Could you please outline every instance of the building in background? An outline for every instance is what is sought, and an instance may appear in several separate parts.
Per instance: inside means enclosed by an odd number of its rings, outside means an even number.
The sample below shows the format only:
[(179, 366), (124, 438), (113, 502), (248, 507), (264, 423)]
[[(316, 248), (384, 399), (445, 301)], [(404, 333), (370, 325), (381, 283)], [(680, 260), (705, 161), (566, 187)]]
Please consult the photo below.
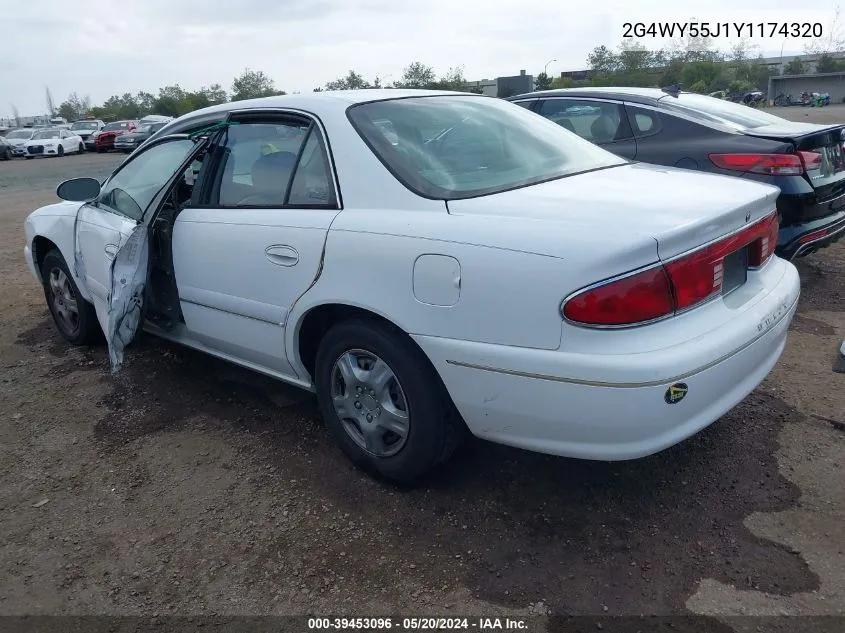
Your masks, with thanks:
[(845, 71), (828, 73), (819, 73), (795, 75), (772, 75), (769, 79), (767, 97), (771, 102), (779, 95), (792, 95), (793, 99), (798, 100), (802, 92), (808, 92), (829, 93), (831, 103), (845, 103)]
[(521, 70), (519, 75), (504, 77), (497, 77), (497, 96), (503, 98), (515, 95), (531, 92), (534, 90), (534, 79), (533, 75), (528, 75), (525, 70)]
[(476, 91), (487, 96), (497, 97), (498, 88), (496, 79), (484, 79), (480, 80), (467, 82), (467, 90)]
[(42, 125), (49, 125), (51, 117), (45, 114), (46, 115), (22, 116), (17, 118), (9, 117), (0, 118), (0, 128), (5, 128), (30, 127)]

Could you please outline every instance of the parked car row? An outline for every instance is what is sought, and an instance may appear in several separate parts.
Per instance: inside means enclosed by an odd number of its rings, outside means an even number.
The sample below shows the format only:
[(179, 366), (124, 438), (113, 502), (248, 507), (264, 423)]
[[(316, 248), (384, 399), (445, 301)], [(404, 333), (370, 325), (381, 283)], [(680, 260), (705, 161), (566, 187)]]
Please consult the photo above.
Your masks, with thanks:
[(83, 139), (73, 131), (63, 128), (26, 128), (18, 130), (13, 130), (4, 137), (0, 147), (6, 150), (0, 149), (0, 154), (9, 158), (18, 157), (29, 159), (46, 156), (63, 156), (67, 154), (82, 153), (85, 149)]
[[(626, 159), (661, 165), (734, 176), (773, 185), (781, 189), (777, 204), (780, 220), (778, 255), (789, 259), (809, 254), (840, 239), (845, 232), (845, 154), (843, 150), (843, 124), (825, 125), (792, 122), (764, 111), (712, 97), (690, 93), (641, 88), (592, 88), (553, 90), (513, 96), (509, 100), (552, 120), (568, 130)], [(587, 117), (583, 111), (587, 106), (594, 109)]]
[[(104, 332), (113, 369), (121, 365), (124, 349), (141, 329), (316, 392), (321, 413), (343, 451), (357, 464), (395, 481), (412, 481), (449, 457), (467, 431), (491, 441), (556, 455), (605, 460), (633, 459), (662, 450), (701, 430), (737, 404), (765, 378), (781, 354), (800, 291), (794, 264), (774, 255), (780, 218), (774, 177), (819, 175), (818, 182), (806, 179), (808, 196), (838, 177), (828, 133), (789, 134), (770, 121), (760, 135), (715, 114), (706, 116), (682, 94), (667, 104), (655, 93), (538, 94), (519, 97), (522, 107), (482, 95), (391, 89), (289, 95), (223, 104), (188, 114), (159, 129), (103, 182), (84, 178), (63, 182), (56, 192), (63, 201), (34, 211), (25, 222), (24, 257), (43, 290), (57, 328), (69, 343), (84, 344)], [(641, 157), (697, 170), (629, 161)], [(578, 116), (564, 123), (573, 104)], [(557, 125), (543, 117), (556, 112)]]
[(10, 131), (0, 143), (0, 160), (16, 157), (31, 158), (52, 155), (60, 156), (71, 153), (80, 153), (86, 150), (102, 152), (116, 150), (128, 153), (170, 121), (172, 117), (152, 115), (139, 120), (124, 120), (108, 123), (95, 119), (80, 120), (68, 125), (58, 125), (46, 128), (42, 127), (24, 128)]

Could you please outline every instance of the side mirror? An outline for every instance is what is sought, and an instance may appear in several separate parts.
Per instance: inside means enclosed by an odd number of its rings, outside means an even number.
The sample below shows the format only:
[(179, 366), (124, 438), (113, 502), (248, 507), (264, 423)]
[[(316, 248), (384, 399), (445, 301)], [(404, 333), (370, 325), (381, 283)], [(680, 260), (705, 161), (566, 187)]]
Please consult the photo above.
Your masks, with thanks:
[(67, 180), (61, 183), (57, 188), (56, 192), (58, 197), (64, 200), (78, 202), (86, 202), (96, 198), (99, 194), (101, 189), (101, 185), (96, 179), (83, 177)]

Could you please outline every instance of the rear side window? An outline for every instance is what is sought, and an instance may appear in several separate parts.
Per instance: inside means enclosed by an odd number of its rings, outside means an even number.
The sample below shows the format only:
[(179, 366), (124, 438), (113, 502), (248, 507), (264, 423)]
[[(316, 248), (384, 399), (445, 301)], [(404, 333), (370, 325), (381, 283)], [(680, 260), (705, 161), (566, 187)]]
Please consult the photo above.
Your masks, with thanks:
[(624, 160), (563, 130), (543, 118), (503, 100), (480, 96), (428, 96), (360, 103), (347, 109), (348, 117), (357, 131), (389, 171), (409, 189), (425, 197), (445, 200), (467, 198), (505, 191), (590, 170), (624, 164)]
[(547, 99), (542, 102), (538, 112), (543, 116), (592, 143), (601, 144), (610, 143), (630, 138), (631, 134), (624, 110), (620, 104), (598, 101), (570, 99)]
[(659, 133), (662, 128), (661, 120), (657, 112), (635, 106), (627, 105), (625, 107), (627, 111), (630, 125), (634, 136), (640, 138), (650, 136)]

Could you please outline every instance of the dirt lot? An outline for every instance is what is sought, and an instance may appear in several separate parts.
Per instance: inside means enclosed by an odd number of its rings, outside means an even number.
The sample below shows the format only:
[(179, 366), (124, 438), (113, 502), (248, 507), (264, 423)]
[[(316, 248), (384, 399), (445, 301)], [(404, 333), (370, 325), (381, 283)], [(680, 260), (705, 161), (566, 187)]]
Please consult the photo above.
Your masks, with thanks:
[[(830, 372), (836, 349), (845, 336), (842, 272), (845, 244), (802, 260), (803, 298), (782, 361), (762, 386), (719, 422), (680, 446), (637, 462), (606, 464), (547, 457), (474, 441), (427, 487), (404, 491), (377, 482), (351, 468), (325, 432), (311, 396), (249, 372), (146, 336), (127, 356), (125, 368), (114, 378), (108, 372), (105, 348), (71, 349), (55, 333), (38, 286), (24, 267), (22, 220), (31, 209), (54, 200), (54, 186), (66, 176), (107, 174), (121, 157), (90, 155), (0, 164), (0, 593), (0, 614), (255, 614), (330, 613), (338, 615), (411, 614), (698, 614), (713, 617), (711, 631), (742, 627), (735, 615), (845, 615), (845, 504), (842, 454), (845, 446), (845, 376)], [(818, 113), (789, 107), (797, 118)]]

